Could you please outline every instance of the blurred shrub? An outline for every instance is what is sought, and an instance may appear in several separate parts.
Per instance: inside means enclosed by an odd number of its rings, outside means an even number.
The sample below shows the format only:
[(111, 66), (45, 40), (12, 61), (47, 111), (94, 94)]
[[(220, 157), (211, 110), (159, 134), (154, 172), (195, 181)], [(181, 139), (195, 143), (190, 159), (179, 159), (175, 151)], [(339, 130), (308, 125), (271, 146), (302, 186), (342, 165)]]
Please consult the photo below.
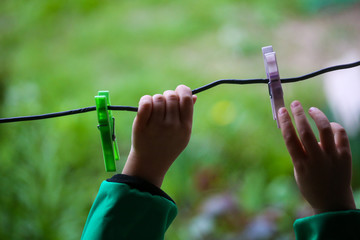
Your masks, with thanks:
[[(122, 2), (89, 0), (73, 1), (18, 1), (2, 0), (0, 4), (0, 115), (6, 117), (59, 111), (94, 105), (93, 97), (98, 90), (111, 90), (112, 104), (136, 106), (141, 95), (160, 93), (167, 89), (173, 89), (179, 84), (186, 84), (193, 89), (221, 78), (252, 78), (265, 76), (260, 48), (272, 42), (274, 29), (291, 15), (302, 13), (301, 6), (288, 1), (237, 1), (233, 0), (219, 1), (130, 1)], [(237, 235), (259, 217), (273, 215), (267, 208), (282, 212), (273, 221), (278, 229), (277, 236), (291, 236), (293, 220), (301, 205), (292, 176), (292, 167), (279, 132), (272, 120), (267, 85), (223, 86), (199, 94), (195, 109), (193, 136), (188, 147), (171, 168), (163, 187), (175, 200), (181, 210), (177, 219), (167, 233), (168, 239), (190, 239), (191, 227), (188, 223), (198, 215), (202, 206), (216, 193), (234, 196), (239, 215), (219, 215), (209, 236), (230, 236)], [(0, 125), (0, 173), (2, 177), (0, 184), (0, 239), (79, 239), (89, 210), (101, 182), (112, 175), (104, 171), (95, 113), (32, 122)], [(133, 113), (120, 112), (115, 114), (117, 135), (121, 154), (120, 170), (129, 149)], [(306, 107), (313, 101), (324, 105), (322, 96), (318, 92), (319, 82), (310, 82), (287, 87), (286, 103), (299, 95)]]

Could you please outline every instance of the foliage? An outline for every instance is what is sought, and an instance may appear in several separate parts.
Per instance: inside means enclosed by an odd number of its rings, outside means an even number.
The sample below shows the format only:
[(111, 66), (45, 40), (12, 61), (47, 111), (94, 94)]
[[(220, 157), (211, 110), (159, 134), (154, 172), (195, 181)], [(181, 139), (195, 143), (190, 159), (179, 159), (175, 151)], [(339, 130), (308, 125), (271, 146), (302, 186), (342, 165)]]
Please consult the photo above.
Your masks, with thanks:
[[(98, 90), (110, 90), (113, 104), (135, 106), (142, 95), (160, 93), (167, 89), (173, 89), (179, 84), (185, 84), (193, 89), (221, 78), (250, 78), (265, 77), (260, 47), (271, 44), (279, 52), (284, 42), (273, 42), (275, 29), (291, 16), (304, 14), (300, 5), (285, 1), (223, 1), (102, 1), (92, 0), (70, 1), (15, 1), (5, 0), (0, 3), (0, 114), (7, 117), (59, 111), (95, 105), (93, 97)], [(272, 237), (292, 238), (292, 221), (305, 209), (292, 177), (292, 166), (279, 132), (271, 118), (267, 87), (263, 85), (229, 86), (215, 88), (200, 94), (196, 104), (193, 134), (190, 144), (171, 169), (164, 184), (164, 190), (174, 198), (180, 209), (179, 216), (166, 235), (170, 239), (233, 239), (239, 236), (251, 238), (251, 229), (263, 218), (276, 225)], [(90, 207), (102, 181), (112, 175), (104, 172), (99, 137), (96, 128), (96, 117), (93, 112), (82, 115), (32, 122), (1, 125), (0, 152), (0, 207), (0, 239), (79, 239)], [(297, 84), (299, 91), (292, 86), (285, 86), (287, 103), (299, 96), (306, 106), (315, 102), (319, 105), (325, 105), (322, 95), (317, 92), (320, 82)], [(116, 116), (116, 131), (123, 165), (129, 150), (133, 113), (119, 112)], [(215, 205), (228, 194), (232, 198), (236, 215), (226, 212), (210, 217), (203, 210), (204, 204), (215, 198), (211, 203)], [(213, 226), (200, 232), (194, 230), (190, 223), (199, 224), (206, 222)]]

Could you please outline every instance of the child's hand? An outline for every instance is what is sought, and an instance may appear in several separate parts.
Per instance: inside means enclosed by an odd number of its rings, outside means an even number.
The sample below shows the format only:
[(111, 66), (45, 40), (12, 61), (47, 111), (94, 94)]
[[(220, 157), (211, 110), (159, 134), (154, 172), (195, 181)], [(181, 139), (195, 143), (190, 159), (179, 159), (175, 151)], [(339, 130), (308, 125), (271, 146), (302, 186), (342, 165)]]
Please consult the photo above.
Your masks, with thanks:
[(152, 97), (148, 95), (144, 96), (140, 99), (138, 113), (133, 123), (132, 142), (132, 146), (129, 156), (122, 173), (128, 175), (140, 177), (150, 182), (159, 187), (161, 186), (164, 176), (171, 165), (179, 155), (185, 148), (189, 142), (191, 133), (193, 116), (193, 106), (196, 100), (196, 96), (192, 96), (192, 91), (184, 85), (180, 85), (173, 91), (165, 91), (163, 95), (157, 94)]
[(310, 108), (309, 113), (318, 128), (320, 137), (320, 142), (318, 143), (306, 117), (300, 102), (295, 101), (291, 104), (291, 108), (299, 135), (299, 139), (294, 128), (289, 115), (285, 108), (279, 109), (279, 115), (280, 125), (285, 143), (293, 161), (295, 178), (299, 188), (305, 199), (309, 202), (313, 209), (315, 214), (331, 211), (356, 209), (352, 192), (351, 183), (352, 166), (350, 146), (347, 135), (343, 127), (336, 123), (330, 123), (324, 113), (316, 108)]

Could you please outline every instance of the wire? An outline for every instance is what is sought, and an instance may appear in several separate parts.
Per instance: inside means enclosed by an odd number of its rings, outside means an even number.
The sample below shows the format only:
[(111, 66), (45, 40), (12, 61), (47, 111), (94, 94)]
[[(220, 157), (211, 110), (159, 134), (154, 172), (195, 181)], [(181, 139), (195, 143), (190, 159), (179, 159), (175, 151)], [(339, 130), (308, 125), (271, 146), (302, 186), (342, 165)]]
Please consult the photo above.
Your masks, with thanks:
[[(290, 78), (283, 78), (281, 79), (281, 83), (291, 83), (306, 80), (328, 72), (339, 70), (351, 68), (358, 66), (360, 66), (360, 61), (357, 61), (357, 62), (329, 67), (310, 73), (302, 76)], [(206, 85), (193, 90), (192, 93), (195, 94), (209, 89), (219, 85), (222, 84), (262, 84), (266, 83), (267, 84), (269, 80), (267, 79), (220, 79), (222, 80), (218, 80)]]
[[(45, 119), (77, 114), (89, 112), (96, 111), (96, 107), (94, 106), (66, 111), (39, 115), (27, 116), (16, 117), (6, 118), (0, 118), (0, 124), (3, 123), (26, 121)], [(269, 80), (267, 79), (221, 79), (208, 84), (198, 88), (192, 90), (192, 94), (196, 94), (212, 88), (219, 85), (224, 84), (240, 84), (238, 85), (247, 84), (267, 84)], [(291, 83), (301, 81), (312, 78), (325, 73), (337, 70), (352, 68), (360, 65), (360, 61), (356, 62), (328, 67), (302, 76), (290, 78), (282, 78), (281, 81), (283, 83)], [(130, 106), (115, 106), (113, 105), (108, 107), (109, 110), (122, 111), (128, 111), (137, 112), (139, 108)]]
[[(0, 123), (5, 123), (16, 122), (25, 121), (38, 120), (52, 118), (83, 113), (94, 111), (96, 111), (96, 106), (90, 106), (92, 107), (88, 107), (77, 109), (67, 111), (38, 115), (28, 116), (24, 116), (8, 118), (0, 118)], [(125, 106), (109, 106), (108, 108), (109, 110), (124, 111), (130, 111), (137, 112), (138, 108), (137, 107)]]
[(89, 107), (60, 112), (44, 114), (40, 115), (26, 116), (15, 117), (9, 118), (4, 118), (0, 119), (0, 123), (6, 123), (24, 121), (38, 120), (43, 119), (52, 118), (70, 115), (88, 112), (97, 110), (95, 106), (92, 107)]
[(353, 63), (338, 65), (334, 66), (325, 68), (314, 72), (312, 73), (297, 77), (291, 78), (285, 78), (281, 79), (281, 82), (284, 83), (290, 83), (304, 80), (309, 79), (322, 74), (333, 71), (351, 68), (358, 66), (360, 66), (360, 61), (358, 61)]
[(220, 79), (222, 80), (218, 80), (206, 85), (193, 90), (192, 89), (192, 94), (196, 94), (214, 87), (219, 85), (222, 84), (251, 84), (268, 83), (268, 79)]

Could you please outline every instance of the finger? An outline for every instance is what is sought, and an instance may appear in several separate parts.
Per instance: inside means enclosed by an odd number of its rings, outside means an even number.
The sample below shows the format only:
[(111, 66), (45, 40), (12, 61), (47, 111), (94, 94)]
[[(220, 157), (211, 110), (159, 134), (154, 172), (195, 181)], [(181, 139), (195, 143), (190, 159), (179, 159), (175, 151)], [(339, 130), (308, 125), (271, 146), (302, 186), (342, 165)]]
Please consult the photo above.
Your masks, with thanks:
[(321, 151), (320, 150), (317, 140), (305, 115), (305, 113), (299, 101), (294, 101), (291, 105), (292, 114), (293, 114), (297, 130), (299, 134), (302, 144), (304, 147), (307, 153), (312, 154), (317, 154)]
[(340, 124), (333, 122), (331, 123), (331, 127), (333, 131), (335, 143), (337, 149), (339, 153), (340, 154), (344, 156), (352, 158), (351, 157), (351, 153), (349, 140), (347, 134), (345, 130)]
[(285, 143), (285, 144), (292, 159), (295, 166), (300, 160), (301, 159), (305, 159), (306, 153), (305, 153), (302, 145), (297, 135), (289, 114), (285, 107), (281, 108), (280, 107), (278, 114), (280, 126)]
[(197, 100), (197, 95), (193, 95), (192, 97), (193, 101), (194, 106)]
[(142, 97), (139, 102), (139, 107), (138, 112), (136, 118), (136, 122), (141, 126), (143, 126), (147, 124), (150, 118), (153, 106), (152, 97), (148, 95), (146, 95)]
[(156, 122), (163, 121), (165, 114), (165, 98), (163, 95), (157, 94), (152, 97), (153, 106), (152, 111), (150, 118), (150, 122)]
[(178, 93), (180, 100), (179, 98), (180, 106), (180, 118), (183, 123), (192, 123), (193, 113), (193, 106), (196, 101), (197, 97), (192, 95), (192, 92), (190, 88), (184, 85), (179, 85), (176, 89), (175, 91)]
[(170, 90), (168, 90), (164, 92), (164, 96), (166, 99), (166, 104), (165, 119), (170, 121), (171, 122), (178, 120), (179, 120), (179, 98), (178, 94), (174, 91)]
[(330, 153), (334, 153), (336, 152), (335, 148), (334, 135), (329, 121), (324, 113), (317, 108), (313, 107), (309, 109), (309, 115), (311, 116), (315, 123), (319, 131), (321, 146), (326, 152)]

